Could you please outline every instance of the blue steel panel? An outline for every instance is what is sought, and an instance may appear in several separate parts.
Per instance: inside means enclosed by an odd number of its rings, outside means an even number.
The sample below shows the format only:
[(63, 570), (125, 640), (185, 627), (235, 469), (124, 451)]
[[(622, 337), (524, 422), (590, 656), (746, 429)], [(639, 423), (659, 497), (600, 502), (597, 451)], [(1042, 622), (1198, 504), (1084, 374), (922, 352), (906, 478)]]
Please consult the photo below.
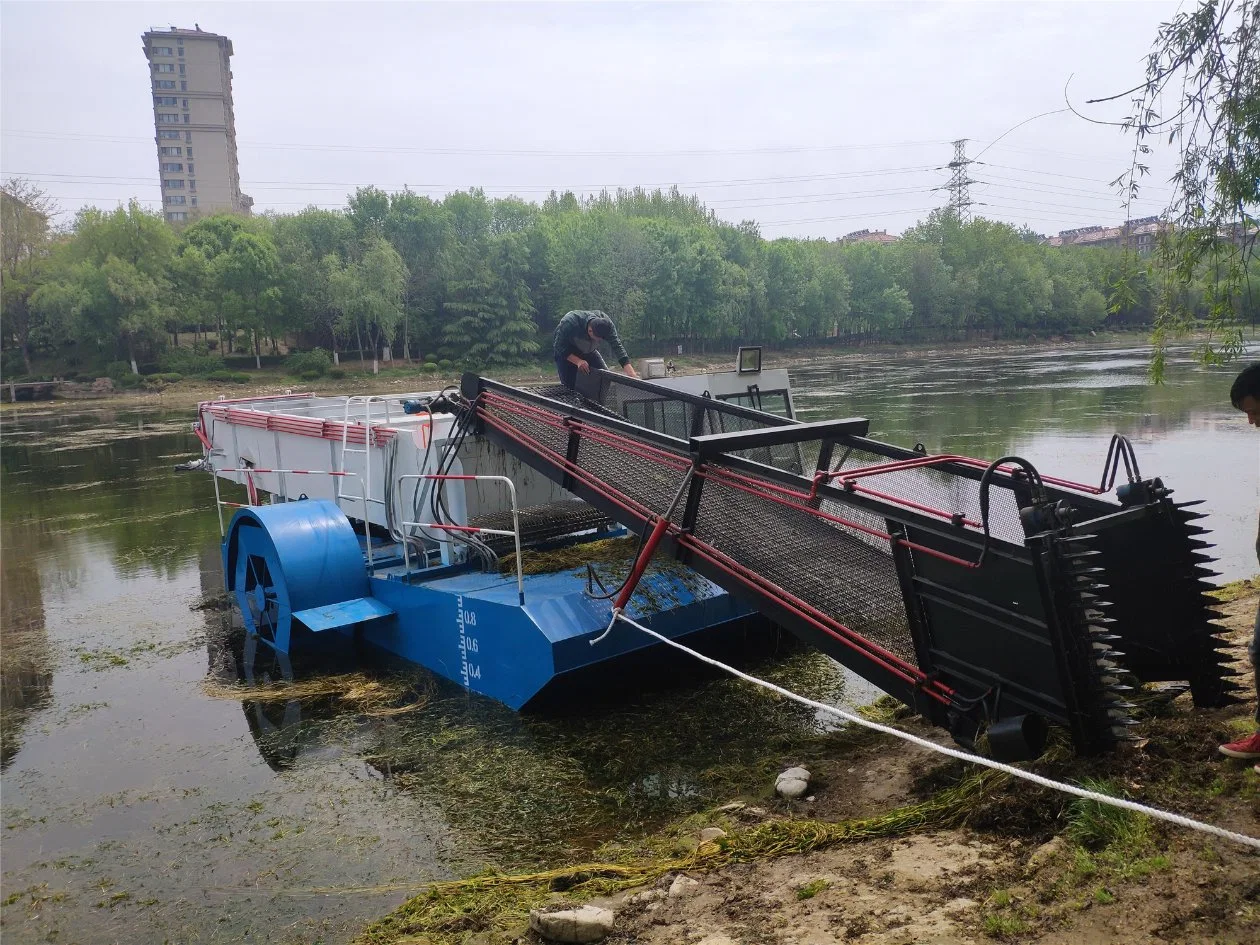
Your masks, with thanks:
[(292, 616), (314, 632), (319, 632), (394, 615), (394, 610), (372, 597), (363, 597), (329, 604), (294, 612)]
[[(518, 606), (515, 579), (481, 574), (465, 574), (414, 585), (383, 579), (372, 580), (373, 595), (397, 611), (397, 620), (363, 626), (363, 640), (426, 667), (470, 689), (518, 709), (540, 692), (557, 674), (587, 667), (654, 644), (650, 638), (622, 624), (598, 647), (588, 642), (603, 632), (611, 617), (611, 603), (585, 597), (585, 575), (572, 572), (525, 577), (526, 607)], [(679, 638), (750, 615), (752, 610), (696, 575), (652, 574), (643, 583), (650, 592), (630, 607), (631, 614), (666, 635)]]
[[(725, 592), (721, 592), (711, 597), (697, 599), (646, 615), (634, 615), (634, 619), (655, 631), (673, 639), (684, 640), (688, 635), (753, 614), (753, 609)], [(556, 673), (569, 672), (631, 652), (660, 644), (641, 632), (623, 623), (618, 623), (604, 640), (593, 646), (589, 643), (597, 634), (575, 637), (555, 643), (554, 660)], [(600, 633), (607, 625), (609, 616), (600, 628)]]
[(423, 666), (469, 689), (488, 696), (518, 710), (555, 675), (550, 644), (517, 603), (514, 589), (507, 604), (463, 594), (459, 585), (479, 576), (484, 586), (485, 575), (472, 575), (419, 585), (379, 579), (372, 580), (373, 595), (397, 611), (397, 619), (364, 625), (362, 640)]

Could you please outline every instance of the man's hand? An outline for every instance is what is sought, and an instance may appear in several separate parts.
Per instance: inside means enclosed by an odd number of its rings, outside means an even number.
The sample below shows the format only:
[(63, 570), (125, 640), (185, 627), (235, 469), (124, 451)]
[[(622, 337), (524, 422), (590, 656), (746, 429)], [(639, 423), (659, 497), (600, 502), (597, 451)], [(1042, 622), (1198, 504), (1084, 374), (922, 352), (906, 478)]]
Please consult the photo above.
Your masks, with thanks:
[(579, 358), (574, 362), (578, 371), (583, 374), (588, 374), (590, 370), (590, 366), (588, 361)]
[(627, 363), (623, 368), (624, 373), (630, 377), (637, 379), (639, 376), (632, 363)]

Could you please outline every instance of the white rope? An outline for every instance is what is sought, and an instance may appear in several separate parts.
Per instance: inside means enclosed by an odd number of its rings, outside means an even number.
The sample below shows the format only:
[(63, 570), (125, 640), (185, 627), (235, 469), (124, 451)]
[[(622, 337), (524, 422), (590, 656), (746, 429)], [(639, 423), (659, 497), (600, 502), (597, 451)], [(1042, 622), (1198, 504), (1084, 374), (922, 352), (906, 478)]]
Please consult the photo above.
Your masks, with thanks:
[(608, 629), (600, 639), (620, 620), (648, 635), (709, 665), (806, 706), (829, 713), (853, 723), (897, 738), (953, 758), (987, 767), (1050, 789), (1145, 815), (1260, 850), (1260, 839), (1122, 798), (1118, 798), (1054, 780), (1010, 765), (961, 750), (937, 744), (929, 740), (845, 711), (836, 707), (802, 696), (775, 684), (743, 672), (662, 635), (614, 610)]

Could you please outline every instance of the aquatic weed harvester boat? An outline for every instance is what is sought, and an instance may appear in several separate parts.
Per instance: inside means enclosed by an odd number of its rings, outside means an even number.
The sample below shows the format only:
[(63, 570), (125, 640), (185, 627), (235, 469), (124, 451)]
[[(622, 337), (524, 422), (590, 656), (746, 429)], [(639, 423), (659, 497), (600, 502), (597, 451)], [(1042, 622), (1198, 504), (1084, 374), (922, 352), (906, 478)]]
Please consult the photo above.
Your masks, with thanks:
[[(579, 388), (520, 389), (472, 374), (438, 396), (340, 398), (299, 395), (200, 404), (197, 429), (214, 475), (245, 485), (249, 499), (224, 528), (224, 574), (249, 631), (282, 653), (332, 632), (386, 650), (517, 709), (594, 682), (599, 668), (623, 675), (646, 671), (655, 640), (610, 620), (615, 607), (664, 636), (696, 646), (744, 647), (776, 624), (818, 648), (969, 745), (986, 734), (991, 754), (1013, 760), (1041, 753), (1047, 722), (1063, 725), (1081, 752), (1100, 752), (1129, 737), (1131, 687), (1148, 681), (1185, 684), (1199, 707), (1234, 701), (1209, 591), (1212, 560), (1201, 515), (1156, 478), (1143, 478), (1128, 440), (1114, 437), (1097, 487), (1045, 475), (1020, 456), (983, 460), (891, 445), (869, 438), (866, 418), (798, 423), (784, 371), (732, 372), (641, 381), (603, 370), (580, 380)], [(623, 560), (611, 565), (599, 553), (609, 537), (629, 532)], [(566, 567), (531, 568), (561, 548)]]

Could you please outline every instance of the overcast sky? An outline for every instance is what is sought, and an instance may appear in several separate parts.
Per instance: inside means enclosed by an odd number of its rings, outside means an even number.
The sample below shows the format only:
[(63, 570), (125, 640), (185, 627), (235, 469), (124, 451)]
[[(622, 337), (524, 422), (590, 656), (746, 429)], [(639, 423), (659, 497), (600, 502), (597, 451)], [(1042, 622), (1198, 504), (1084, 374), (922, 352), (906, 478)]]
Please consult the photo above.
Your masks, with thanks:
[[(787, 3), (117, 3), (4, 2), (0, 8), (0, 175), (33, 178), (70, 211), (88, 203), (111, 207), (131, 196), (159, 207), (149, 73), (139, 37), (146, 29), (197, 25), (232, 38), (235, 106), (242, 186), (261, 211), (293, 212), (309, 204), (338, 208), (354, 186), (409, 187), (435, 196), (469, 186), (540, 201), (551, 190), (680, 185), (730, 220), (755, 219), (766, 236), (835, 237), (864, 227), (899, 232), (945, 202), (952, 139), (968, 138), (976, 213), (1045, 231), (1122, 221), (1125, 212), (1109, 183), (1130, 164), (1131, 138), (1065, 113), (1039, 118), (988, 144), (1025, 119), (1063, 107), (1065, 82), (1075, 103), (1135, 86), (1158, 25), (1177, 10), (1175, 2)], [(1167, 198), (1168, 158), (1157, 155), (1154, 177), (1132, 216), (1160, 212)], [(1123, 116), (1122, 103), (1087, 111), (1097, 119)]]

